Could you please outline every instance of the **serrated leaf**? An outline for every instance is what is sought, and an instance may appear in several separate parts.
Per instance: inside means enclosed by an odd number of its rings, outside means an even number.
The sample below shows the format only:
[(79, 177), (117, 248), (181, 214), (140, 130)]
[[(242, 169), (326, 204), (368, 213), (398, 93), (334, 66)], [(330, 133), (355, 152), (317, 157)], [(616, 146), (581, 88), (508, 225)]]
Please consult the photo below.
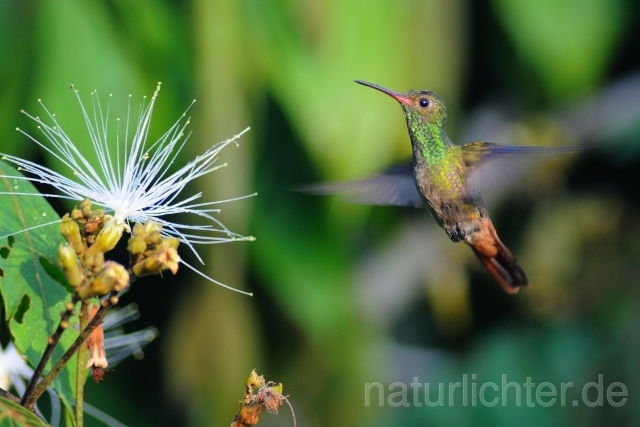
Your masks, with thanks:
[[(63, 284), (64, 280), (56, 264), (57, 248), (61, 240), (57, 222), (60, 218), (44, 197), (40, 196), (38, 192), (30, 182), (23, 179), (13, 178), (23, 176), (17, 171), (0, 161), (0, 191), (11, 194), (0, 194), (0, 236), (14, 234), (0, 240), (0, 289), (4, 302), (6, 319), (15, 341), (16, 348), (27, 358), (27, 362), (31, 367), (35, 368), (46, 346), (48, 338), (56, 329), (66, 302), (70, 301), (72, 295)], [(75, 369), (68, 368), (75, 365), (72, 360), (51, 385), (69, 409), (73, 408), (75, 385)], [(68, 330), (64, 333), (45, 370), (45, 374), (61, 356), (77, 336), (77, 332)], [(19, 231), (48, 222), (52, 224), (20, 233)], [(73, 317), (70, 323), (77, 324), (77, 317)], [(31, 196), (17, 193), (36, 194)]]
[(38, 418), (34, 413), (23, 407), (4, 398), (0, 397), (0, 427), (22, 427), (49, 426)]

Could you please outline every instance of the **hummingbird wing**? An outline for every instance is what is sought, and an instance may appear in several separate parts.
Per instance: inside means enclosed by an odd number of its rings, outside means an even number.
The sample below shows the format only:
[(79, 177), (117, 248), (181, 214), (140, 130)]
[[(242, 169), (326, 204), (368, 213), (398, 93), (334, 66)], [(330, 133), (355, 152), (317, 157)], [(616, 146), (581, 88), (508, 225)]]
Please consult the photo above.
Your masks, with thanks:
[(508, 180), (523, 170), (531, 167), (535, 164), (547, 159), (561, 155), (573, 154), (586, 149), (582, 147), (539, 147), (504, 145), (487, 142), (471, 142), (462, 146), (462, 154), (467, 170), (467, 178), (466, 183), (469, 188), (477, 189), (498, 180)]
[(425, 206), (424, 201), (417, 190), (413, 176), (413, 169), (411, 165), (403, 165), (390, 168), (381, 173), (360, 180), (352, 181), (310, 185), (298, 188), (298, 190), (307, 193), (317, 195), (338, 195), (350, 202), (375, 205), (391, 205), (420, 208)]

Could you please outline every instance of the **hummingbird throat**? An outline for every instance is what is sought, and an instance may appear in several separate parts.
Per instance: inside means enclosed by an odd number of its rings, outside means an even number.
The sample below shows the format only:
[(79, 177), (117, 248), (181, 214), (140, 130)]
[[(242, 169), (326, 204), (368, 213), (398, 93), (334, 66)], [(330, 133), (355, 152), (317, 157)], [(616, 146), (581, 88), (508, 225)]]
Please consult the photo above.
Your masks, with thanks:
[(428, 164), (442, 161), (447, 152), (447, 147), (452, 145), (444, 130), (444, 126), (438, 123), (428, 122), (421, 114), (408, 111), (406, 113), (407, 125), (413, 149), (414, 156)]

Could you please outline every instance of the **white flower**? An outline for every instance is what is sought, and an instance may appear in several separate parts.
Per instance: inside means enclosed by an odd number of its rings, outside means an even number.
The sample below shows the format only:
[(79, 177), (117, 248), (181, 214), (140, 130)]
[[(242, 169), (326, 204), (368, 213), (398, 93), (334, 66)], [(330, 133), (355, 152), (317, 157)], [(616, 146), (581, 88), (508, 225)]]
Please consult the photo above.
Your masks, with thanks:
[[(33, 371), (19, 354), (12, 342), (10, 342), (5, 349), (0, 348), (0, 388), (7, 390), (11, 384), (21, 383), (20, 378), (28, 378), (32, 375)], [(17, 390), (21, 393), (24, 393), (24, 386), (22, 389)]]
[[(55, 171), (34, 162), (3, 153), (2, 159), (14, 164), (27, 175), (24, 179), (53, 186), (61, 194), (44, 194), (45, 197), (60, 197), (80, 202), (86, 198), (112, 215), (111, 222), (128, 230), (131, 223), (153, 221), (161, 225), (163, 235), (176, 237), (193, 251), (200, 262), (204, 263), (193, 245), (212, 244), (243, 240), (255, 240), (252, 236), (245, 237), (232, 232), (210, 214), (220, 211), (213, 206), (221, 203), (255, 195), (251, 195), (228, 200), (194, 203), (202, 196), (198, 193), (179, 199), (187, 183), (227, 165), (217, 163), (218, 155), (224, 147), (237, 141), (249, 128), (230, 139), (215, 144), (208, 150), (172, 173), (171, 166), (191, 134), (184, 133), (189, 121), (185, 112), (160, 139), (154, 142), (148, 142), (148, 134), (153, 110), (160, 87), (160, 82), (148, 104), (143, 103), (137, 121), (131, 120), (131, 94), (129, 100), (126, 121), (123, 126), (118, 117), (115, 124), (110, 121), (110, 101), (104, 109), (96, 93), (92, 92), (92, 108), (89, 112), (84, 106), (77, 90), (72, 87), (80, 106), (93, 149), (98, 157), (97, 165), (92, 165), (66, 134), (53, 114), (39, 100), (51, 124), (47, 124), (39, 117), (22, 112), (37, 123), (46, 140), (41, 141), (18, 128), (18, 130), (69, 168), (66, 172)], [(168, 217), (176, 214), (191, 214), (205, 219), (209, 223), (204, 225), (188, 224), (171, 221)], [(211, 281), (227, 288), (233, 289), (205, 275), (182, 260), (184, 265)], [(18, 195), (31, 195), (23, 193), (12, 193)], [(48, 225), (41, 224), (31, 228)]]

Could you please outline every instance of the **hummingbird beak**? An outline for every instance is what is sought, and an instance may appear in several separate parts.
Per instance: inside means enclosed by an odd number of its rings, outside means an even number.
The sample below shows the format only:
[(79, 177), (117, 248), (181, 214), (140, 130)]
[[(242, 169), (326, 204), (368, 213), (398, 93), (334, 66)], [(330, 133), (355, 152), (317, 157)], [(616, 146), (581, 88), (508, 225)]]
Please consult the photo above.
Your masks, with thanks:
[(402, 104), (407, 104), (411, 103), (411, 99), (403, 95), (383, 87), (375, 84), (364, 81), (359, 80), (355, 80), (356, 83), (375, 89), (384, 93), (390, 96)]

